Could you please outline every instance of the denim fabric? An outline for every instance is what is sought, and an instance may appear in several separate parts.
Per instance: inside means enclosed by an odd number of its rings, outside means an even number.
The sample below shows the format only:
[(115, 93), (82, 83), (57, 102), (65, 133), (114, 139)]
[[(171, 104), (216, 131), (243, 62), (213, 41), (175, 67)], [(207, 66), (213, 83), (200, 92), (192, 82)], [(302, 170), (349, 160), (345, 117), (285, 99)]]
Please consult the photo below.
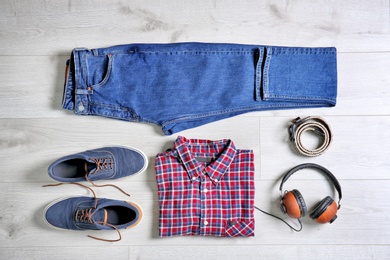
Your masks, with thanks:
[(94, 49), (74, 49), (68, 64), (63, 103), (63, 107), (81, 115), (98, 115), (130, 121), (152, 123), (161, 126), (165, 134), (169, 135), (187, 129), (247, 112), (263, 110), (335, 106), (337, 93), (337, 78), (336, 49), (332, 47), (326, 48), (285, 47), (206, 43), (176, 43), (174, 44), (133, 44)]

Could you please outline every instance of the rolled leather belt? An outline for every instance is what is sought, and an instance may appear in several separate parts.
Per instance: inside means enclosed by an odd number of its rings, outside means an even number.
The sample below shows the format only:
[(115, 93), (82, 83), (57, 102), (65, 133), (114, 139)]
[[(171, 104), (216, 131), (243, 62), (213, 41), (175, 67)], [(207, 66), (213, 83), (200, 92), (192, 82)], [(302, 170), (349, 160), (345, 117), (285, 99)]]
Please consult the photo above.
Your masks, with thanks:
[[(290, 140), (293, 144), (296, 150), (301, 154), (306, 156), (313, 157), (318, 156), (324, 153), (329, 147), (332, 140), (332, 134), (331, 130), (329, 126), (322, 118), (314, 116), (310, 116), (302, 119), (299, 117), (293, 120), (291, 125), (290, 125), (288, 130), (290, 135)], [(320, 136), (323, 137), (323, 143), (317, 148), (313, 150), (308, 149), (302, 144), (301, 139), (302, 134), (307, 131), (311, 131)]]

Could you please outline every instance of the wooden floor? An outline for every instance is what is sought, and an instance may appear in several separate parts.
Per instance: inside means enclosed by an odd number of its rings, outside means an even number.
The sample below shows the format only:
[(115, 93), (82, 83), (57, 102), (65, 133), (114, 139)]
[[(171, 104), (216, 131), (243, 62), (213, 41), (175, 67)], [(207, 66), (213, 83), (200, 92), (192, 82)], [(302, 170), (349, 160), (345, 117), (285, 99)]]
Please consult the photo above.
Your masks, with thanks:
[[(328, 1), (324, 0), (304, 1), (205, 0), (197, 1), (108, 0), (86, 1), (62, 0), (55, 1), (1, 0), (0, 5), (0, 146), (1, 151), (0, 194), (0, 259), (370, 259), (390, 259), (390, 24), (389, 1), (382, 0)], [(338, 177), (343, 190), (344, 199), (336, 221), (330, 225), (317, 225), (308, 218), (303, 219), (303, 232), (295, 233), (282, 223), (256, 211), (256, 235), (252, 238), (179, 237), (158, 238), (158, 205), (154, 166), (155, 155), (171, 146), (177, 135), (164, 136), (160, 128), (152, 125), (125, 122), (99, 117), (82, 117), (61, 109), (65, 62), (74, 47), (94, 48), (136, 42), (184, 42), (188, 41), (242, 43), (268, 45), (307, 46), (335, 46), (338, 50), (338, 102), (335, 108), (306, 109), (250, 113), (178, 133), (186, 137), (212, 139), (231, 138), (238, 148), (253, 149), (255, 153), (256, 173), (256, 206), (283, 217), (278, 206), (280, 177), (290, 168), (304, 162), (318, 163), (328, 168)], [(146, 172), (133, 178), (127, 178), (113, 182), (131, 192), (131, 199), (139, 203), (144, 210), (144, 218), (137, 227), (122, 232), (123, 240), (117, 243), (106, 243), (86, 238), (87, 234), (116, 238), (116, 232), (78, 232), (53, 230), (44, 224), (42, 213), (47, 204), (60, 197), (89, 193), (83, 189), (73, 185), (45, 188), (41, 186), (53, 182), (48, 176), (47, 167), (54, 160), (65, 155), (108, 145), (123, 145), (137, 147), (147, 153), (150, 163)], [(334, 134), (334, 140), (329, 150), (321, 157), (307, 158), (297, 155), (289, 144), (286, 128), (291, 118), (318, 115), (329, 122)], [(286, 184), (285, 189), (299, 188), (310, 208), (324, 196), (335, 195), (325, 177), (314, 173), (296, 175)], [(95, 189), (99, 197), (127, 199), (113, 188)]]

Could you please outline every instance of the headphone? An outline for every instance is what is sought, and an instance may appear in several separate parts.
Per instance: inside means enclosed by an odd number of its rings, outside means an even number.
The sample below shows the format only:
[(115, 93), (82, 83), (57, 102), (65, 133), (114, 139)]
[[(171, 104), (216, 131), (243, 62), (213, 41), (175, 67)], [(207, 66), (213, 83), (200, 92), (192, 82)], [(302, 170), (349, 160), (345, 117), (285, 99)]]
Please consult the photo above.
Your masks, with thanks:
[(328, 177), (331, 181), (338, 193), (339, 200), (337, 204), (330, 196), (328, 196), (321, 200), (310, 214), (310, 218), (319, 224), (332, 223), (336, 220), (337, 216), (337, 210), (341, 208), (340, 202), (342, 198), (342, 194), (341, 187), (337, 179), (330, 171), (323, 167), (317, 164), (310, 163), (306, 163), (297, 166), (288, 171), (283, 178), (280, 185), (279, 189), (281, 193), (280, 203), (281, 211), (286, 214), (291, 218), (299, 219), (305, 216), (307, 212), (307, 207), (304, 199), (300, 192), (296, 188), (290, 191), (286, 191), (284, 195), (282, 193), (284, 183), (296, 172), (303, 169), (314, 169), (318, 170)]

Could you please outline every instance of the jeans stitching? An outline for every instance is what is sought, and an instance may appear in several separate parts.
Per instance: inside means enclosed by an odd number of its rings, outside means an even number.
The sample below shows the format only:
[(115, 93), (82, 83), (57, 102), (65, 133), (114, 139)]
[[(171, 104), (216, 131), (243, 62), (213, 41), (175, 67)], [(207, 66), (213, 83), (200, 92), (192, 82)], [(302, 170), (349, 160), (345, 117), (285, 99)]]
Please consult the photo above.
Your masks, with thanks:
[(112, 69), (112, 65), (114, 57), (111, 55), (106, 55), (107, 58), (108, 56), (108, 62), (107, 66), (106, 73), (102, 81), (96, 84), (89, 86), (92, 88), (98, 88), (102, 87), (107, 83), (110, 78)]
[(254, 51), (145, 51), (139, 50), (136, 52), (146, 54), (167, 54), (171, 55), (176, 54), (181, 55), (190, 54), (194, 55), (199, 54), (254, 54)]
[(263, 75), (263, 94), (265, 99), (268, 98), (269, 94), (269, 80), (268, 73), (270, 64), (272, 57), (272, 51), (268, 51), (268, 48), (267, 50), (266, 57), (264, 66)]
[(302, 107), (322, 106), (325, 104), (321, 103), (312, 103), (308, 104), (302, 103), (297, 103), (293, 104), (284, 104), (264, 105), (260, 105), (242, 108), (236, 109), (225, 110), (217, 112), (211, 112), (198, 115), (190, 115), (186, 116), (176, 119), (169, 120), (162, 123), (161, 126), (164, 127), (169, 124), (186, 121), (187, 120), (205, 118), (212, 116), (218, 115), (222, 115), (234, 112), (253, 111), (260, 108), (264, 108), (291, 107), (297, 107), (295, 106)]
[(134, 120), (139, 121), (139, 117), (138, 116), (133, 109), (130, 108), (120, 107), (115, 106), (101, 103), (90, 101), (90, 105), (95, 105), (97, 107), (105, 108), (114, 110), (127, 112), (131, 114), (131, 116)]
[(325, 54), (323, 55), (332, 54), (336, 54), (336, 51), (332, 49), (327, 48), (321, 49), (317, 49), (313, 50), (312, 48), (298, 48), (278, 47), (268, 47), (266, 48), (270, 50), (270, 53), (275, 54), (291, 54), (295, 55), (306, 54), (308, 55), (313, 54), (321, 54), (319, 55)]
[(262, 71), (264, 55), (264, 48), (260, 48), (258, 49), (259, 53), (258, 61), (257, 61), (255, 74), (256, 80), (255, 87), (256, 85), (256, 91), (255, 96), (256, 94), (256, 100), (261, 100), (262, 96), (261, 92), (262, 88), (261, 83), (263, 79), (263, 73)]
[(317, 100), (321, 100), (334, 102), (337, 100), (333, 99), (327, 98), (315, 96), (308, 97), (306, 96), (297, 96), (279, 95), (274, 95), (270, 94), (272, 95), (268, 95), (268, 98), (284, 98), (298, 100), (302, 99), (309, 100), (313, 100), (313, 99)]
[[(73, 52), (74, 62), (74, 82), (75, 82), (73, 90), (74, 94), (76, 90), (80, 88), (85, 87), (86, 79), (86, 55), (84, 52), (86, 50), (81, 50), (83, 51), (75, 51)], [(75, 93), (74, 103), (75, 108), (76, 106), (76, 111), (81, 114), (85, 114), (88, 113), (89, 107), (88, 102), (89, 104), (89, 98), (82, 95), (77, 95)], [(77, 111), (77, 105), (81, 103), (84, 107), (84, 111)]]

